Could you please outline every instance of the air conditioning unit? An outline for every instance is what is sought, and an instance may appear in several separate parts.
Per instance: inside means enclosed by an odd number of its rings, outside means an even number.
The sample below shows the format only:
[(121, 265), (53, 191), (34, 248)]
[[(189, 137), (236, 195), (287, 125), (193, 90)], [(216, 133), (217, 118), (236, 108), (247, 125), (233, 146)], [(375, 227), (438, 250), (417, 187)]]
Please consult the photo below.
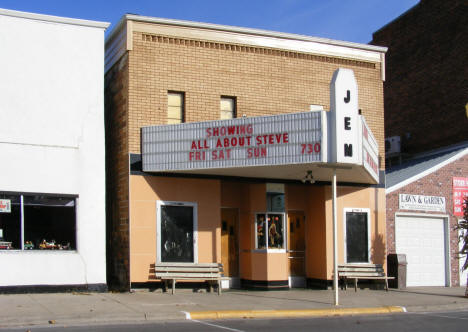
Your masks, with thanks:
[(393, 154), (399, 154), (401, 151), (401, 143), (400, 136), (392, 136), (394, 137), (389, 137), (385, 139), (385, 150), (386, 154), (390, 155)]

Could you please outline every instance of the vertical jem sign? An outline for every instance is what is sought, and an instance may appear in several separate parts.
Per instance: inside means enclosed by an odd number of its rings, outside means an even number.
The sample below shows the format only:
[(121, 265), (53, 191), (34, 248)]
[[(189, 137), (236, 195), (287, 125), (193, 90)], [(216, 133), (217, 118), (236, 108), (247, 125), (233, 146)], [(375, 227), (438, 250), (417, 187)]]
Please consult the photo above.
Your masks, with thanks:
[(333, 75), (330, 85), (330, 89), (331, 125), (331, 129), (335, 134), (335, 144), (332, 144), (332, 149), (331, 158), (334, 163), (362, 164), (361, 143), (361, 136), (360, 138), (361, 128), (360, 117), (358, 111), (358, 94), (357, 83), (352, 70), (340, 68)]

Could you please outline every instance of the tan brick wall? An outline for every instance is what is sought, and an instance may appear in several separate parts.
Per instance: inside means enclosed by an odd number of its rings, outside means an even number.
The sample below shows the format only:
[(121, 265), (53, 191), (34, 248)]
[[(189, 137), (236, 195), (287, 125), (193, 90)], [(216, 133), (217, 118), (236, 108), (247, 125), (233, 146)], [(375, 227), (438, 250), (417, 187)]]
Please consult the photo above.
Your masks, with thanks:
[(359, 106), (379, 144), (381, 159), (380, 169), (384, 169), (383, 83), (381, 79), (379, 64), (261, 48), (170, 38), (134, 32), (133, 37), (133, 50), (129, 52), (129, 153), (140, 153), (140, 127), (166, 123), (167, 113), (167, 90), (185, 91), (186, 122), (193, 122), (220, 119), (220, 95), (237, 96), (237, 112), (239, 116), (257, 116), (304, 111), (308, 110), (310, 104), (323, 105), (325, 109), (329, 109), (330, 98), (329, 87), (333, 72), (340, 67), (353, 69), (357, 79), (359, 91)]
[(123, 56), (105, 75), (105, 115), (106, 139), (106, 193), (107, 227), (107, 257), (108, 283), (111, 288), (127, 290), (130, 286), (129, 271), (129, 189), (128, 120), (128, 63), (127, 56)]

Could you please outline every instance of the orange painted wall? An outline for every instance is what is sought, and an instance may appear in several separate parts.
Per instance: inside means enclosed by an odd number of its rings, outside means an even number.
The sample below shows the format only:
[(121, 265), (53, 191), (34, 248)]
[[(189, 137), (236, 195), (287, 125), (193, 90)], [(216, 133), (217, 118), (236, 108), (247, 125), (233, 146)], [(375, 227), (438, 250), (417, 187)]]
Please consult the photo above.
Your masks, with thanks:
[[(370, 262), (377, 264), (383, 264), (384, 268), (386, 267), (386, 229), (385, 225), (386, 221), (385, 212), (386, 207), (385, 202), (385, 189), (381, 188), (338, 187), (337, 199), (338, 203), (337, 207), (338, 239), (338, 263), (345, 263), (344, 250), (344, 208), (366, 208), (370, 210), (371, 242), (370, 240), (371, 250)], [(326, 273), (328, 281), (333, 278), (333, 230), (332, 207), (332, 198), (331, 187), (326, 187), (325, 190), (326, 203), (325, 201), (326, 211), (326, 249), (328, 253), (326, 263), (327, 269)]]
[(306, 257), (306, 275), (308, 278), (319, 279), (326, 279), (327, 256), (331, 253), (327, 250), (326, 241), (326, 237), (327, 225), (325, 215), (325, 187), (311, 186), (307, 189), (308, 203), (308, 215), (306, 233), (307, 248)]
[(198, 203), (198, 262), (221, 262), (221, 233), (220, 226), (221, 190), (220, 181), (215, 180), (158, 177), (153, 176), (130, 176), (130, 276), (131, 282), (146, 282), (152, 280), (152, 267), (156, 260), (156, 200), (194, 202)]
[[(248, 280), (287, 280), (289, 273), (287, 253), (267, 253), (255, 251), (255, 228), (254, 224), (255, 212), (266, 212), (266, 185), (259, 183), (244, 183), (215, 180), (142, 176), (130, 176), (130, 272), (131, 282), (145, 282), (153, 280), (152, 267), (156, 260), (156, 200), (196, 202), (198, 206), (198, 262), (221, 262), (221, 244), (220, 215), (221, 207), (239, 208), (239, 277)], [(306, 218), (306, 276), (310, 278), (331, 280), (333, 276), (333, 248), (331, 186), (297, 185), (286, 185), (286, 205), (288, 210), (304, 211)], [(371, 227), (371, 262), (385, 264), (386, 255), (385, 242), (385, 189), (350, 187), (338, 187), (338, 234), (339, 264), (344, 262), (343, 208), (363, 208), (370, 209)]]
[(321, 186), (305, 185), (286, 185), (286, 192), (287, 211), (303, 211), (306, 218), (305, 236), (306, 248), (306, 275), (308, 278), (321, 279), (326, 279), (327, 275), (326, 227), (325, 212), (325, 187)]

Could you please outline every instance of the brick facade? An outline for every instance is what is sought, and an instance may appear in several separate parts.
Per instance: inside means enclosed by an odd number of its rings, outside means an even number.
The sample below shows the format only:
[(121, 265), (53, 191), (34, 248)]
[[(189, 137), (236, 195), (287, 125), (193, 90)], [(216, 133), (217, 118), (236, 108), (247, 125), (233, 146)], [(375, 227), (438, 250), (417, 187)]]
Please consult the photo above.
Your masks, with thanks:
[(386, 58), (386, 80), (384, 85), (385, 103), (385, 137), (401, 136), (403, 153), (415, 153), (460, 142), (468, 139), (467, 132), (468, 118), (465, 107), (467, 103), (468, 79), (468, 4), (466, 0), (421, 0), (420, 3), (398, 18), (374, 33), (371, 44), (388, 47)]
[[(141, 127), (167, 123), (167, 91), (179, 91), (185, 94), (185, 122), (215, 120), (220, 118), (220, 96), (236, 96), (238, 116), (257, 116), (307, 111), (312, 103), (329, 109), (330, 98), (329, 85), (334, 71), (339, 68), (349, 68), (354, 71), (359, 89), (359, 106), (379, 145), (379, 155), (384, 157), (383, 90), (380, 61), (364, 61), (268, 48), (169, 36), (155, 33), (156, 28), (150, 27), (151, 32), (127, 29), (131, 31), (130, 45), (120, 58), (106, 73), (107, 190), (108, 228), (108, 270), (110, 282), (120, 289), (130, 288), (129, 217), (129, 154), (140, 154)], [(385, 169), (384, 158), (380, 158), (380, 170)]]
[[(468, 173), (468, 155), (465, 156), (422, 178), (386, 195), (387, 213), (386, 217), (387, 223), (387, 249), (389, 254), (395, 253), (395, 214), (399, 212), (422, 213), (429, 215), (439, 215), (443, 214), (449, 216), (450, 242), (451, 278), (452, 286), (459, 286), (459, 280), (458, 240), (458, 234), (456, 228), (458, 218), (453, 215), (452, 177), (465, 177)], [(431, 196), (438, 196), (445, 197), (446, 203), (446, 213), (399, 210), (399, 194), (413, 194)]]
[(105, 82), (105, 118), (106, 140), (106, 186), (107, 196), (106, 200), (107, 210), (107, 259), (108, 283), (111, 288), (128, 288), (130, 284), (129, 269), (129, 193), (128, 120), (128, 57), (124, 56), (106, 73)]
[(308, 110), (310, 104), (323, 105), (325, 109), (329, 109), (330, 98), (329, 85), (334, 71), (340, 67), (354, 69), (359, 89), (359, 106), (378, 142), (381, 156), (384, 152), (383, 131), (383, 88), (380, 72), (380, 64), (374, 63), (261, 48), (164, 37), (134, 32), (133, 41), (133, 50), (129, 52), (130, 72), (129, 101), (129, 149), (131, 153), (140, 153), (140, 128), (144, 126), (167, 123), (167, 91), (171, 90), (185, 92), (186, 123), (220, 119), (220, 96), (237, 96), (237, 114), (250, 117), (304, 111)]

